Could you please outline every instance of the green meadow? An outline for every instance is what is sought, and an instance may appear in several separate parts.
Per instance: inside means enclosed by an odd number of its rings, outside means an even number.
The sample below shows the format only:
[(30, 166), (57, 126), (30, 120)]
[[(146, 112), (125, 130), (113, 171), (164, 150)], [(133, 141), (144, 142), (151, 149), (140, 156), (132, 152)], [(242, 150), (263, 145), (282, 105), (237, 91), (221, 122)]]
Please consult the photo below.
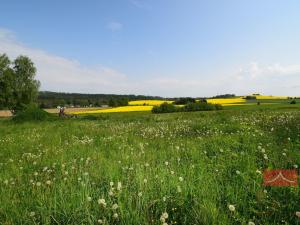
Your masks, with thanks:
[(118, 113), (83, 116), (63, 119), (55, 118), (38, 122), (15, 122), (7, 118), (0, 121), (0, 224), (6, 225), (13, 224), (106, 224), (139, 225), (194, 224), (198, 225), (271, 224), (300, 224), (300, 219), (295, 213), (300, 210), (300, 195), (298, 187), (267, 187), (262, 184), (262, 173), (266, 168), (297, 169), (300, 164), (300, 105), (281, 104), (272, 105), (230, 106), (221, 111), (160, 114), (142, 113)]

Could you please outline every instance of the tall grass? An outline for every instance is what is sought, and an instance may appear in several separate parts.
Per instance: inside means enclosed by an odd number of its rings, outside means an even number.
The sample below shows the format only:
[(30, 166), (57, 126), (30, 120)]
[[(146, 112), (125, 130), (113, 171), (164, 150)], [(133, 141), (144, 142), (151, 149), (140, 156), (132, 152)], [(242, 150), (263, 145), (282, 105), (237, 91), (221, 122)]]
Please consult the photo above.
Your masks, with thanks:
[[(38, 123), (28, 122), (18, 124), (0, 120), (0, 224), (164, 224), (219, 224), (225, 225), (254, 223), (259, 224), (300, 224), (295, 212), (299, 210), (300, 195), (298, 188), (271, 188), (262, 186), (262, 173), (265, 168), (296, 168), (300, 163), (300, 111), (271, 111), (231, 111), (160, 114), (134, 113), (118, 114), (82, 119), (43, 121)], [(234, 205), (235, 211), (229, 210), (229, 205)]]

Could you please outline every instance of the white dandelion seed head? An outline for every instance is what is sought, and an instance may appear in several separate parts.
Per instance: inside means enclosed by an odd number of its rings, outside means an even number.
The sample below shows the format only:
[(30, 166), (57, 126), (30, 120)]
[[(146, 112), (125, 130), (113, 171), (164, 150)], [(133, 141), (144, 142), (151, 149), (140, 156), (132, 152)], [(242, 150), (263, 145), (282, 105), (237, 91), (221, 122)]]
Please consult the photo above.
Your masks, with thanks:
[(235, 210), (235, 206), (233, 205), (228, 205), (229, 210), (232, 212), (236, 211)]

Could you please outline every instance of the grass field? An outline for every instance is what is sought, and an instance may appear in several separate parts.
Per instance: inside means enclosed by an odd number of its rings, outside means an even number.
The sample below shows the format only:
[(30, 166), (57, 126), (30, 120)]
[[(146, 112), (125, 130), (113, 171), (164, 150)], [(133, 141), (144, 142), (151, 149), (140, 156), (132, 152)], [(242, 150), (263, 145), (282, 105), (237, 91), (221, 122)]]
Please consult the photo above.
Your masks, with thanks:
[(262, 172), (267, 168), (297, 168), (300, 163), (300, 114), (299, 105), (275, 104), (271, 105), (227, 106), (224, 111), (187, 113), (153, 114), (148, 112), (103, 114), (84, 116), (74, 119), (57, 119), (52, 121), (15, 123), (7, 119), (0, 119), (0, 224), (126, 224), (130, 225), (149, 224), (197, 224), (225, 225), (242, 224), (300, 224), (300, 218), (295, 215), (300, 209), (300, 194), (298, 188), (266, 187), (262, 186)]

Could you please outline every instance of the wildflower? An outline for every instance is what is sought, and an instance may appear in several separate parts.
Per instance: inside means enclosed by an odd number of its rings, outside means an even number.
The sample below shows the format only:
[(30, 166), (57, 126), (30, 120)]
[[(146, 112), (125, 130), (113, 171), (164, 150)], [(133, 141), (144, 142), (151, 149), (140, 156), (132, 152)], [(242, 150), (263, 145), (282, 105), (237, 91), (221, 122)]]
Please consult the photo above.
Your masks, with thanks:
[(87, 198), (88, 203), (89, 202), (93, 201), (92, 200), (92, 199), (89, 195)]
[(167, 162), (166, 160), (165, 165), (168, 166), (169, 164), (168, 160)]
[(38, 176), (38, 172), (36, 172), (35, 171), (34, 176)]
[(233, 205), (228, 205), (229, 210), (232, 212), (236, 211), (235, 210), (235, 206)]
[(177, 192), (180, 193), (182, 192), (182, 190), (180, 186), (177, 186)]
[(122, 186), (121, 182), (118, 182), (117, 185), (117, 190), (120, 191), (121, 191)]
[(111, 188), (114, 184), (114, 182), (111, 181), (110, 184)]
[(4, 182), (5, 186), (6, 185), (8, 184), (8, 180), (6, 179)]
[(256, 170), (257, 175), (258, 174), (262, 174), (263, 173), (259, 170)]
[(35, 212), (31, 211), (33, 212), (30, 212), (29, 216), (30, 214), (30, 217), (34, 217), (35, 216)]
[(288, 155), (284, 152), (284, 153), (281, 154), (284, 156)]
[(175, 172), (173, 171), (171, 171), (171, 175), (174, 175)]
[(118, 206), (117, 204), (113, 204), (112, 209), (115, 210), (119, 207)]
[(144, 183), (146, 184), (148, 182), (147, 179), (144, 179)]
[(164, 195), (163, 199), (164, 203), (166, 201), (166, 197)]
[(88, 176), (89, 175), (87, 171), (86, 173), (85, 171), (84, 176)]
[(298, 165), (296, 164), (292, 166), (296, 169), (298, 168)]
[(268, 158), (267, 154), (264, 154), (264, 159), (267, 160), (268, 160)]
[(238, 170), (236, 170), (236, 174), (239, 175), (240, 175), (241, 172)]
[(108, 192), (109, 196), (113, 196), (114, 194), (112, 190), (111, 190)]
[(36, 182), (36, 184), (38, 187), (41, 186), (41, 182)]
[(183, 177), (179, 177), (179, 181), (182, 182), (184, 180)]
[(294, 214), (296, 214), (296, 216), (300, 218), (300, 211), (298, 211)]
[(105, 199), (98, 199), (98, 204), (104, 207), (106, 207), (106, 204)]
[(46, 183), (47, 185), (51, 185), (51, 181), (49, 180), (47, 180)]
[(116, 213), (114, 213), (113, 216), (116, 220), (118, 218), (118, 214)]
[(142, 197), (142, 192), (139, 192), (138, 195), (138, 197)]
[(100, 219), (97, 221), (99, 224), (103, 224), (104, 223), (102, 219)]
[(249, 220), (248, 225), (255, 225), (255, 223), (251, 221), (250, 222)]
[(166, 212), (165, 211), (162, 215), (163, 218), (167, 219), (168, 217), (168, 213)]

